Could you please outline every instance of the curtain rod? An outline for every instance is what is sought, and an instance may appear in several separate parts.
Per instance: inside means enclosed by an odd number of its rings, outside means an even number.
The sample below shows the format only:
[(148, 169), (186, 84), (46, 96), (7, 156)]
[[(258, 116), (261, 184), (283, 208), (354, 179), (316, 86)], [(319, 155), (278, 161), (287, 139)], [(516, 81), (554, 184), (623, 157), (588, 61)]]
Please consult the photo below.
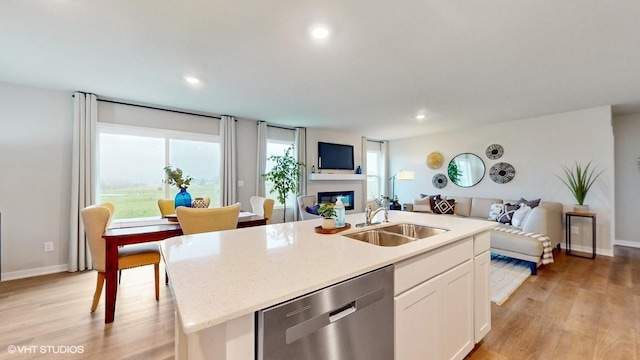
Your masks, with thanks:
[(159, 108), (150, 106), (134, 104), (116, 101), (103, 99), (97, 99), (97, 101), (105, 102), (109, 103), (139, 107), (149, 109), (158, 110), (177, 113), (182, 114), (212, 118), (216, 119), (220, 119), (222, 118), (210, 115), (208, 115), (200, 114), (183, 111), (168, 109)]
[[(289, 128), (280, 126), (272, 125), (267, 123), (267, 127), (271, 127), (281, 129), (295, 131), (295, 128)], [(257, 122), (257, 124), (258, 126), (260, 122), (266, 122), (261, 120)]]

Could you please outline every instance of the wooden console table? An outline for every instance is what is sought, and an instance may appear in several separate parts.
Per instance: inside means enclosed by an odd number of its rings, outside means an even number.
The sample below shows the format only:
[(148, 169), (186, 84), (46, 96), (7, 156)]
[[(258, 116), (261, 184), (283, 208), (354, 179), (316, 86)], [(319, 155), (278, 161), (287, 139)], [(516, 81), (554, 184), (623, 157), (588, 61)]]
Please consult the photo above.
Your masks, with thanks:
[[(565, 213), (566, 233), (566, 254), (574, 256), (587, 258), (594, 259), (596, 254), (595, 250), (596, 246), (596, 213), (570, 212)], [(585, 256), (576, 255), (571, 253), (571, 218), (574, 217), (590, 218), (592, 223), (592, 253), (591, 257)]]

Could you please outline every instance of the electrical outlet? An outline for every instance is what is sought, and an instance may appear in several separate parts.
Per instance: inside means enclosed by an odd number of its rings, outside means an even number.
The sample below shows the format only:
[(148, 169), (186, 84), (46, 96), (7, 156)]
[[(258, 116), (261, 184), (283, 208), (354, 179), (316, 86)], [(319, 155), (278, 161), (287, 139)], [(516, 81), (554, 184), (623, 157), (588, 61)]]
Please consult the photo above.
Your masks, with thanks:
[(53, 242), (45, 242), (44, 245), (44, 252), (53, 252), (54, 250)]
[(577, 226), (571, 226), (571, 233), (574, 234), (580, 234), (580, 228)]

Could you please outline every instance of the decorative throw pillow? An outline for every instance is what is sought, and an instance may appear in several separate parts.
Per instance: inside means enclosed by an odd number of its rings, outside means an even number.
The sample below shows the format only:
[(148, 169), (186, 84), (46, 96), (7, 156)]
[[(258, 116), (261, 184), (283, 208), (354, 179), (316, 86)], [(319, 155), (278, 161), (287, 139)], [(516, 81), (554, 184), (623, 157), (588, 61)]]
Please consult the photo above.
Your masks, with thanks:
[(497, 219), (498, 222), (505, 224), (511, 224), (512, 216), (513, 218), (513, 213), (518, 209), (518, 205), (511, 204), (507, 203), (508, 204), (504, 204), (503, 210), (500, 214)]
[(497, 221), (497, 219), (502, 212), (504, 208), (504, 204), (502, 203), (495, 203), (491, 205), (491, 206), (489, 215), (488, 220), (495, 221)]
[(424, 196), (419, 199), (415, 199), (414, 202), (415, 205), (430, 205), (430, 199), (428, 196), (424, 197)]
[(319, 215), (318, 210), (320, 206), (321, 205), (317, 204), (311, 207), (306, 207), (306, 211), (311, 214), (318, 215)]
[(526, 203), (522, 203), (518, 209), (513, 213), (511, 221), (511, 224), (516, 227), (521, 229), (525, 219), (527, 215), (531, 210), (532, 208), (527, 205)]
[(521, 199), (517, 201), (516, 204), (517, 205), (525, 204), (531, 208), (537, 207), (540, 203), (541, 199), (539, 197), (539, 199), (527, 201), (527, 200), (523, 198), (519, 198)]
[(445, 199), (440, 199), (435, 202), (435, 206), (433, 208), (434, 213), (439, 214), (454, 214), (455, 204), (455, 200), (453, 199), (443, 200)]

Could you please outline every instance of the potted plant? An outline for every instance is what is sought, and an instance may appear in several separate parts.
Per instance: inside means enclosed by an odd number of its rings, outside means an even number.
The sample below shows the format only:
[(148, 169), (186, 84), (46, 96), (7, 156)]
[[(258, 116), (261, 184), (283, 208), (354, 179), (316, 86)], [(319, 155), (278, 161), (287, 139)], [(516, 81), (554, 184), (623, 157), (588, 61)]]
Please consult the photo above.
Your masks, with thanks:
[(322, 203), (318, 209), (318, 214), (322, 216), (323, 218), (322, 229), (335, 229), (335, 215), (336, 217), (335, 205), (332, 203)]
[(563, 183), (570, 189), (577, 203), (574, 207), (574, 211), (579, 212), (588, 212), (588, 205), (584, 205), (584, 201), (589, 190), (596, 180), (604, 171), (596, 172), (596, 168), (590, 168), (591, 164), (590, 160), (585, 167), (581, 166), (578, 162), (575, 162), (575, 166), (571, 168), (563, 165), (563, 169), (566, 177), (566, 179), (561, 178), (558, 176)]
[(174, 204), (176, 208), (179, 206), (191, 207), (192, 202), (190, 194), (186, 190), (190, 184), (192, 177), (188, 176), (184, 177), (183, 172), (179, 167), (173, 170), (171, 165), (164, 168), (166, 176), (165, 182), (170, 185), (175, 185), (181, 191), (176, 195)]
[(265, 180), (273, 183), (273, 187), (270, 191), (271, 194), (277, 194), (277, 199), (280, 204), (283, 205), (283, 222), (286, 222), (286, 207), (285, 203), (288, 195), (292, 193), (297, 195), (299, 192), (298, 187), (300, 171), (300, 167), (307, 167), (304, 163), (297, 161), (296, 159), (291, 153), (294, 147), (292, 144), (285, 152), (283, 156), (272, 155), (267, 159), (276, 163), (270, 171), (261, 175)]

